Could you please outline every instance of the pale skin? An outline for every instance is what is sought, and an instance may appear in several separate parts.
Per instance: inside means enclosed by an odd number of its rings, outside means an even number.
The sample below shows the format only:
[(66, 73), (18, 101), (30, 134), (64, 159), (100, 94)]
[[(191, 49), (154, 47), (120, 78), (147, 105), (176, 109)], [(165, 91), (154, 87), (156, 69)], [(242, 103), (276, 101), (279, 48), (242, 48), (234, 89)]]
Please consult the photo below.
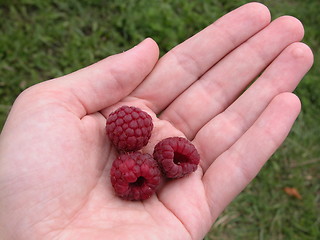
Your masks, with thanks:
[[(96, 239), (202, 239), (224, 209), (258, 173), (264, 164), (284, 141), (300, 111), (300, 100), (292, 92), (312, 65), (313, 55), (309, 47), (300, 42), (304, 33), (303, 27), (297, 19), (288, 16), (282, 17), (270, 22), (270, 13), (266, 7), (257, 3), (250, 3), (231, 12), (173, 49), (159, 60), (157, 44), (149, 38), (130, 50), (110, 57), (74, 73), (33, 86), (22, 93), (14, 104), (1, 134), (0, 143), (0, 234), (3, 239)], [(142, 151), (150, 153), (158, 141), (169, 136), (184, 136), (192, 141), (201, 155), (201, 162), (196, 172), (180, 180), (165, 182), (154, 196), (143, 202), (124, 201), (115, 195), (109, 179), (111, 163), (117, 154), (105, 134), (105, 121), (109, 113), (121, 105), (130, 105), (140, 107), (152, 116), (155, 127), (149, 143)]]

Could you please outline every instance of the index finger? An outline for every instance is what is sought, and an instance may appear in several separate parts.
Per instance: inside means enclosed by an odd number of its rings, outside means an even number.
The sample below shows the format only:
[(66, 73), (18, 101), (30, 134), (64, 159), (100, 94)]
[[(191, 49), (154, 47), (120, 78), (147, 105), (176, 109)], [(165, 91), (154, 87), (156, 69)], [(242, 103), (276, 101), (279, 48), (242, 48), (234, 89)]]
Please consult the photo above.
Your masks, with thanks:
[(152, 72), (148, 77), (131, 95), (145, 101), (146, 103), (154, 112), (159, 113), (165, 108), (178, 96), (202, 75), (232, 50), (248, 39), (270, 23), (270, 14), (268, 8), (259, 3), (249, 3), (227, 14), (197, 34), (174, 48), (161, 58)]

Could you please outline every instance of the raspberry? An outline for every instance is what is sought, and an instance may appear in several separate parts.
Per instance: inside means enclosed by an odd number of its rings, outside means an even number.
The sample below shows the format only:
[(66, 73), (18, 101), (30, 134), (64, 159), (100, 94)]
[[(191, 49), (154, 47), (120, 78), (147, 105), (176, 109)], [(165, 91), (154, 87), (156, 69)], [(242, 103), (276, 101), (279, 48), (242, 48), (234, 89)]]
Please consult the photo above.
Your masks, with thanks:
[(139, 152), (132, 152), (130, 153), (121, 154), (113, 163), (110, 174), (111, 174), (111, 182), (115, 191), (117, 195), (127, 200), (144, 200), (150, 197), (155, 191), (157, 187), (160, 183), (161, 173), (157, 163), (150, 154), (143, 154)]
[(158, 143), (155, 147), (153, 155), (155, 159), (158, 163), (166, 177), (171, 178), (179, 178), (184, 176), (196, 170), (200, 160), (200, 157), (196, 149), (192, 143), (188, 140), (184, 138), (178, 137), (171, 137), (163, 140)]
[(106, 127), (106, 131), (109, 138), (116, 148), (120, 151), (135, 151), (140, 149), (147, 144), (150, 138), (153, 127), (152, 119), (150, 115), (138, 108), (126, 106), (122, 106), (110, 114), (107, 120)]

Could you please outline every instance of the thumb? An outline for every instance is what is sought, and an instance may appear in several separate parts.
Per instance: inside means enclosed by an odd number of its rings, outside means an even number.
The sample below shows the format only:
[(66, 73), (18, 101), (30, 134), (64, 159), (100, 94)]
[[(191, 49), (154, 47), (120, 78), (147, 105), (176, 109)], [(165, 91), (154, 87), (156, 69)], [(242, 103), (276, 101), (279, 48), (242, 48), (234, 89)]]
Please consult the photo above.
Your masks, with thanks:
[(151, 38), (147, 38), (139, 44), (131, 49), (125, 52), (111, 56), (94, 64), (62, 77), (45, 82), (42, 91), (46, 89), (52, 91), (52, 89), (57, 90), (59, 94), (55, 94), (59, 101), (64, 101), (69, 108), (81, 118), (87, 114), (93, 113), (101, 110), (117, 102), (132, 92), (146, 77), (152, 70), (158, 59), (159, 55), (159, 50), (157, 44)]

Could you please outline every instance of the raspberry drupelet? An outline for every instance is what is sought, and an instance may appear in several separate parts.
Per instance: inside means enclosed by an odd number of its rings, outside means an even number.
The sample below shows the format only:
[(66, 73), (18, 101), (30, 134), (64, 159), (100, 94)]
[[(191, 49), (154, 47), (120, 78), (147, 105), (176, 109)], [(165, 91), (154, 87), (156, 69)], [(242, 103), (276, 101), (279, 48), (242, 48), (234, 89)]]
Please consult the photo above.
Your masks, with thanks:
[(152, 119), (150, 115), (138, 108), (126, 106), (122, 106), (110, 114), (107, 120), (106, 125), (106, 131), (109, 138), (118, 151), (122, 151), (126, 152), (139, 150), (147, 144), (150, 138), (153, 127)]
[(166, 177), (171, 178), (180, 178), (196, 170), (200, 160), (200, 157), (197, 150), (193, 144), (188, 140), (184, 138), (180, 137), (171, 137), (165, 139), (161, 141), (155, 146), (153, 156), (158, 163), (162, 171)]
[(149, 198), (153, 194), (160, 183), (161, 177), (161, 173), (157, 163), (150, 154), (143, 154), (139, 152), (132, 152), (119, 155), (119, 156), (113, 163), (110, 173), (111, 178), (111, 182), (116, 194), (122, 198), (126, 200), (144, 200)]

